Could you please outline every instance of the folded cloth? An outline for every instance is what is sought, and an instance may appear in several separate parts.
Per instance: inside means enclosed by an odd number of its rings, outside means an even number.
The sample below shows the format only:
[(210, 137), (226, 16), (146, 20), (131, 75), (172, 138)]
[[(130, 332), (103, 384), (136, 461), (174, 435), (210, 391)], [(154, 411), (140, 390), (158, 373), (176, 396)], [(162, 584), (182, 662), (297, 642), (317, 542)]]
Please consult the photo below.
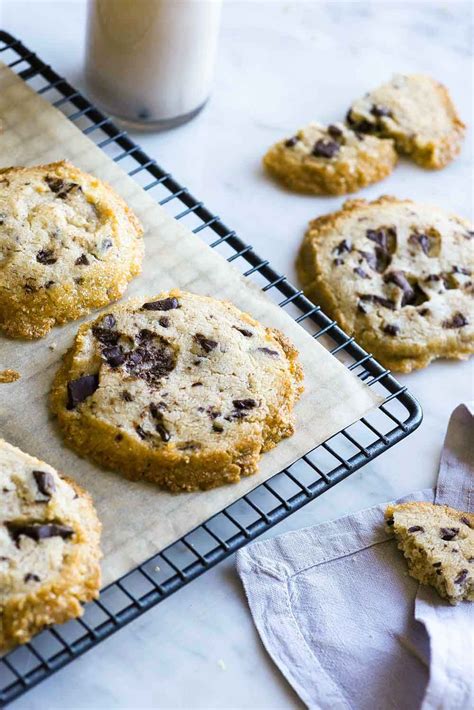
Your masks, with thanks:
[[(473, 636), (474, 604), (464, 601), (454, 607), (439, 597), (434, 589), (420, 585), (408, 575), (406, 563), (393, 538), (387, 534), (384, 524), (385, 504), (334, 521), (253, 544), (237, 553), (237, 566), (257, 629), (268, 652), (281, 671), (308, 707), (336, 710), (385, 710), (389, 708), (409, 710), (461, 710), (474, 708), (473, 667), (474, 659)], [(474, 438), (474, 416), (467, 405), (459, 405), (451, 416), (441, 460), (437, 489), (418, 492), (402, 499), (431, 501), (473, 513), (474, 463), (472, 445)]]

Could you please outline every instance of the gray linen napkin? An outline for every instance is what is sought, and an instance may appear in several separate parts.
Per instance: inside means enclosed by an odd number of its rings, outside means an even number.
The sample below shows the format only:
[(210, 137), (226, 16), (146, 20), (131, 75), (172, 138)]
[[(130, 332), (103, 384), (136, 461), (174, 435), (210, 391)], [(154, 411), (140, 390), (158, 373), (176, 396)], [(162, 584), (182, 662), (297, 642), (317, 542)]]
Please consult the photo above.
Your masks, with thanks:
[[(461, 710), (474, 708), (474, 648), (473, 637), (474, 603), (462, 602), (455, 607), (440, 598), (434, 590), (420, 585), (407, 574), (406, 564), (394, 540), (387, 535), (384, 526), (384, 504), (340, 519), (250, 545), (237, 553), (237, 568), (243, 583), (256, 627), (269, 654), (301, 698), (309, 707), (336, 710), (400, 709), (407, 710)], [(451, 416), (441, 460), (437, 489), (418, 492), (401, 500), (428, 500), (473, 512), (474, 462), (473, 458), (474, 424), (473, 411), (466, 405), (459, 405)]]

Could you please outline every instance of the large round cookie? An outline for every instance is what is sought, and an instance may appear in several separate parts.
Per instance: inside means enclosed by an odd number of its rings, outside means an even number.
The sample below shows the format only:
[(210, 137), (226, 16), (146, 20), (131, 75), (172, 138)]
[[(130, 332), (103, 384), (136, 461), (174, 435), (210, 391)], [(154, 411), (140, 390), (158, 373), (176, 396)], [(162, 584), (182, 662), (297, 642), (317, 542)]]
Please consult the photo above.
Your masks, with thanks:
[(341, 123), (326, 127), (314, 122), (299, 131), (292, 137), (276, 144), (267, 152), (263, 160), (264, 165), (271, 174), (292, 190), (316, 195), (347, 194), (384, 178), (391, 172), (397, 161), (397, 154), (391, 140), (386, 140), (356, 132)]
[(65, 161), (47, 165), (28, 168), (9, 168), (0, 170), (0, 326), (9, 336), (30, 338), (43, 337), (55, 324), (78, 318), (91, 310), (116, 300), (123, 294), (129, 281), (140, 272), (143, 250), (142, 229), (140, 223), (125, 203), (110, 187)]
[(255, 472), (261, 453), (272, 448), (283, 438), (293, 434), (293, 407), (301, 391), (302, 372), (297, 360), (297, 352), (280, 332), (264, 327), (229, 303), (185, 292), (174, 291), (146, 299), (136, 299), (103, 315), (94, 322), (82, 326), (56, 377), (52, 392), (52, 407), (69, 444), (80, 453), (133, 479), (147, 479), (174, 490), (207, 488), (238, 480)]
[(460, 151), (465, 131), (465, 127), (458, 115), (456, 109), (446, 88), (428, 76), (420, 75), (397, 75), (389, 82), (372, 91), (353, 103), (347, 115), (347, 122), (357, 131), (366, 132), (393, 139), (399, 151), (412, 157), (414, 161), (424, 167), (438, 169), (443, 167), (453, 160)]
[(444, 357), (464, 359), (474, 351), (474, 315), (471, 274), (473, 228), (467, 221), (433, 207), (385, 196), (371, 203), (361, 200), (347, 201), (339, 212), (323, 216), (311, 222), (302, 245), (297, 264), (300, 279), (306, 292), (387, 367), (403, 373), (423, 367), (435, 358)]
[(90, 497), (74, 482), (62, 477), (48, 465), (0, 439), (0, 651), (27, 641), (42, 628), (53, 623), (61, 623), (82, 614), (81, 603), (97, 597), (100, 583), (99, 550), (100, 526)]

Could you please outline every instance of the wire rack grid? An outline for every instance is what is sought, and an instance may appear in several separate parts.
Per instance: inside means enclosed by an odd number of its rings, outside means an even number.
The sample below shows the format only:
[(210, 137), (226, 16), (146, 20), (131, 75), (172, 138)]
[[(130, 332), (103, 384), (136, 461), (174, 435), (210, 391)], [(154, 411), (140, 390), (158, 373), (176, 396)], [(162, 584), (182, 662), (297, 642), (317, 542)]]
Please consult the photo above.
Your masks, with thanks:
[(283, 275), (274, 271), (268, 260), (262, 259), (214, 214), (140, 149), (130, 138), (74, 88), (19, 41), (7, 33), (0, 31), (0, 59), (41, 95), (58, 108), (177, 219), (182, 221), (212, 248), (217, 250), (246, 277), (255, 281), (270, 298), (285, 310), (360, 378), (384, 396), (384, 401), (377, 409), (309, 452), (289, 468), (282, 471), (126, 575), (102, 590), (100, 599), (85, 606), (84, 617), (43, 631), (29, 643), (14, 650), (0, 659), (0, 705), (5, 705), (176, 591), (256, 537), (339, 482), (410, 434), (421, 422), (422, 414), (418, 403), (395, 378), (346, 334)]

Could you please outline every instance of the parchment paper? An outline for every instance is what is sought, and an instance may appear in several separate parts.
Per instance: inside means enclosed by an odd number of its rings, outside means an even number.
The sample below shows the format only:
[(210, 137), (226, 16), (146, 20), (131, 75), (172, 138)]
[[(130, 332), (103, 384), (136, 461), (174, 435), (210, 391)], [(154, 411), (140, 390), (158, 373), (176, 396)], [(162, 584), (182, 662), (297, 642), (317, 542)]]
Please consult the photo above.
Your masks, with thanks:
[(175, 287), (227, 299), (265, 324), (280, 328), (298, 347), (305, 374), (305, 391), (297, 409), (297, 433), (263, 456), (259, 472), (237, 484), (192, 494), (169, 494), (150, 484), (130, 482), (114, 472), (103, 471), (67, 449), (48, 411), (48, 392), (61, 356), (71, 345), (78, 326), (77, 322), (55, 329), (44, 339), (34, 342), (11, 340), (0, 336), (0, 368), (14, 368), (22, 374), (16, 383), (0, 385), (0, 433), (4, 438), (78, 480), (93, 496), (103, 527), (103, 582), (108, 584), (183, 535), (338, 431), (352, 423), (378, 404), (381, 399), (316, 342), (281, 309), (271, 303), (258, 287), (242, 277), (219, 255), (174, 219), (56, 109), (40, 97), (4, 65), (0, 65), (0, 116), (4, 125), (0, 140), (0, 166), (40, 164), (67, 158), (76, 165), (110, 183), (136, 213), (144, 225), (146, 253), (142, 273), (129, 287), (126, 296), (137, 295), (152, 296), (161, 290)]

